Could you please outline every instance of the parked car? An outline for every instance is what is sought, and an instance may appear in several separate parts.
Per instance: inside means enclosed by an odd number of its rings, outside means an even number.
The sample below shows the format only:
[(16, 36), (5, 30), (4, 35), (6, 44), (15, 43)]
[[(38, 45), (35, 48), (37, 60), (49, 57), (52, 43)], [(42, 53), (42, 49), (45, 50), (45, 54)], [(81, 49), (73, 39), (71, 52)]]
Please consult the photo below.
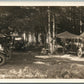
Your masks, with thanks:
[(16, 36), (15, 38), (14, 36), (13, 47), (15, 49), (25, 49), (26, 47), (26, 43), (22, 37), (18, 36)]
[(79, 57), (81, 57), (84, 53), (84, 44), (80, 42), (72, 42), (70, 43), (65, 45), (65, 53), (74, 53)]
[(10, 59), (11, 57), (11, 48), (9, 46), (9, 42), (6, 40), (8, 40), (7, 37), (0, 37), (0, 65), (2, 65), (6, 63), (6, 61)]

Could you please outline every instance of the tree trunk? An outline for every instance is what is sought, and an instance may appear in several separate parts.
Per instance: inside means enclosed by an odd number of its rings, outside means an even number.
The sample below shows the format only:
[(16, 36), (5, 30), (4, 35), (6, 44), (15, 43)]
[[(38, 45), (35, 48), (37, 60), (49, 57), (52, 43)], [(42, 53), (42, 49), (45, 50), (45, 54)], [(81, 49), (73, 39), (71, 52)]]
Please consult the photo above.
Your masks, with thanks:
[(52, 48), (54, 54), (55, 48), (55, 15), (53, 15), (53, 41)]
[(51, 37), (50, 24), (50, 10), (48, 6), (48, 38), (49, 50), (51, 54), (52, 52), (52, 48)]
[(36, 44), (38, 44), (38, 32), (35, 33), (36, 40)]

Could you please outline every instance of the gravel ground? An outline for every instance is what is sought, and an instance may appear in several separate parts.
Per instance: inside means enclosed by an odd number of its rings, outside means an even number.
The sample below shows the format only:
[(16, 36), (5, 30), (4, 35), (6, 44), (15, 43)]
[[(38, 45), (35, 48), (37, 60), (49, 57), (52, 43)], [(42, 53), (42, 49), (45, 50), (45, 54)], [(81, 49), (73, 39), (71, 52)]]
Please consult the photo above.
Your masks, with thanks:
[(20, 52), (13, 52), (12, 57), (12, 59), (8, 61), (5, 65), (1, 66), (0, 67), (0, 79), (8, 79), (12, 78), (13, 79), (17, 79), (21, 78), (24, 79), (28, 79), (33, 78), (31, 79), (38, 78), (45, 78), (45, 79), (49, 78), (54, 79), (52, 78), (59, 79), (76, 79), (74, 78), (80, 79), (84, 79), (84, 57), (80, 58), (76, 57), (78, 56), (68, 55), (70, 54), (64, 55), (48, 55), (50, 56), (44, 55), (46, 56), (40, 55), (36, 52), (32, 52), (30, 51), (26, 52), (22, 52), (18, 51)]

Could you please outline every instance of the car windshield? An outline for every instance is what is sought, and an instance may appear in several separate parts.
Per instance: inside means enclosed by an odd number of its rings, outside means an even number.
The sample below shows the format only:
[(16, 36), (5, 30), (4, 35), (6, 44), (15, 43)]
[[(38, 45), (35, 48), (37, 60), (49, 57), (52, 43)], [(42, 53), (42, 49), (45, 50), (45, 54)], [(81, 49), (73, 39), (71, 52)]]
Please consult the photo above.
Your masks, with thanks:
[(22, 38), (21, 37), (17, 37), (17, 38), (14, 39), (16, 40), (22, 40)]

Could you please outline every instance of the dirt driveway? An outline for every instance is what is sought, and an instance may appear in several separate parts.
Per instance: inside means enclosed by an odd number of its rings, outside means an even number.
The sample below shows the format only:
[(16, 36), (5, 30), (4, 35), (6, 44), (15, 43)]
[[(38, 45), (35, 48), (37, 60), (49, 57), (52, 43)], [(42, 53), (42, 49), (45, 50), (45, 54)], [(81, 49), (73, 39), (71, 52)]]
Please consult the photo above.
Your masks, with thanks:
[(50, 56), (45, 55), (45, 56), (37, 54), (36, 52), (32, 52), (30, 51), (26, 52), (22, 52), (18, 51), (20, 52), (13, 52), (12, 57), (12, 59), (5, 64), (6, 65), (0, 66), (0, 76), (1, 80), (3, 78), (11, 78), (15, 79), (22, 78), (66, 78), (64, 79), (71, 78), (83, 78), (84, 80), (84, 57), (80, 58), (76, 57), (78, 56), (68, 55), (70, 54), (62, 55), (48, 55)]

